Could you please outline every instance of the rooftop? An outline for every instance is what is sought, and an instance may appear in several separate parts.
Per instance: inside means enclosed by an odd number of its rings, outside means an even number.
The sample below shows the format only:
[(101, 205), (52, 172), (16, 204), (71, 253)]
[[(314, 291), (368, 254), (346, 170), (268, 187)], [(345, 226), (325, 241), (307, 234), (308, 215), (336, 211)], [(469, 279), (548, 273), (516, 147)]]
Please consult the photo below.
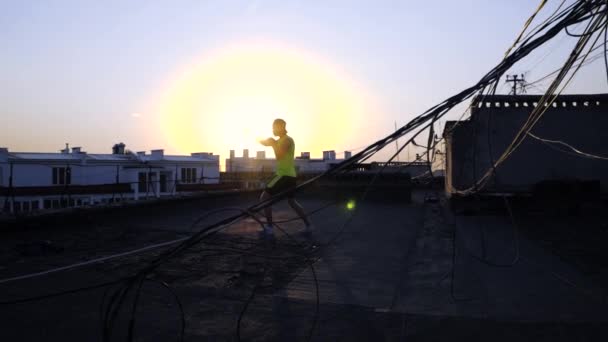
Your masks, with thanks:
[[(284, 202), (275, 207), (275, 219), (291, 238), (277, 230), (278, 242), (273, 248), (257, 240), (258, 224), (249, 218), (234, 225), (161, 266), (155, 277), (168, 282), (183, 303), (186, 321), (186, 340), (212, 339), (229, 341), (235, 337), (237, 320), (251, 294), (256, 291), (242, 319), (240, 329), (242, 339), (304, 340), (318, 311), (313, 340), (458, 340), (473, 336), (480, 340), (516, 341), (537, 341), (540, 335), (548, 341), (570, 341), (606, 335), (608, 272), (606, 265), (606, 217), (601, 210), (581, 216), (530, 213), (525, 207), (513, 206), (513, 219), (504, 213), (482, 214), (453, 211), (432, 192), (415, 192), (412, 204), (372, 201), (356, 204), (356, 217), (344, 227), (351, 213), (342, 202), (335, 203), (316, 194), (303, 194), (299, 199), (307, 210), (323, 208), (312, 216), (315, 226), (313, 244), (299, 236), (303, 224), (289, 220), (293, 215)], [(191, 228), (192, 221), (219, 207), (245, 207), (256, 202), (256, 194), (170, 202), (31, 223), (39, 227), (5, 234), (0, 243), (4, 261), (0, 279), (91, 259), (191, 235), (191, 231), (233, 213), (223, 211)], [(96, 289), (54, 298), (8, 306), (0, 314), (8, 328), (0, 330), (1, 340), (50, 340), (79, 341), (99, 334), (99, 304), (105, 290)], [(92, 285), (132, 274), (160, 251), (156, 250), (36, 279), (0, 284), (3, 301)], [(179, 332), (179, 311), (171, 295), (153, 282), (145, 286), (137, 320), (136, 336), (156, 340), (173, 340)], [(313, 255), (316, 282), (303, 255)], [(122, 334), (127, 328), (118, 324), (117, 334)], [(319, 289), (319, 306), (315, 305), (317, 284)]]

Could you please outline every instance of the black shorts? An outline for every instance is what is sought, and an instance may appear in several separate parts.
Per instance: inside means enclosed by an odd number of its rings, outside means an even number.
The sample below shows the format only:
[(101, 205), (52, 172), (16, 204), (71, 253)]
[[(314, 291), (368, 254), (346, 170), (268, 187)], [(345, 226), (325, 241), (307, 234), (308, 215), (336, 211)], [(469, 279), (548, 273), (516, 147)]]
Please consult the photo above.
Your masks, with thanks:
[[(290, 189), (294, 189), (296, 186), (296, 177), (285, 176), (275, 175), (266, 185), (265, 191), (271, 195), (275, 195), (283, 192)], [(290, 191), (287, 196), (289, 198), (294, 198), (294, 192)]]

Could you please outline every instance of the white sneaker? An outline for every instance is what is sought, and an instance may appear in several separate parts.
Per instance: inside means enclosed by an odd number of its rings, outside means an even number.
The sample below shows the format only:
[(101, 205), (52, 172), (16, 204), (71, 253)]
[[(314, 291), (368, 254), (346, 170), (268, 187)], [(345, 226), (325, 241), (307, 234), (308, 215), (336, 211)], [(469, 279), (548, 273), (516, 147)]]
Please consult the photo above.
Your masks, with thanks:
[(308, 238), (312, 238), (313, 231), (315, 227), (311, 224), (312, 225), (305, 226), (305, 228), (301, 233), (304, 237)]
[(263, 226), (263, 230), (259, 232), (258, 236), (259, 234), (260, 239), (272, 241), (275, 240), (274, 231), (273, 226), (270, 224), (264, 224)]

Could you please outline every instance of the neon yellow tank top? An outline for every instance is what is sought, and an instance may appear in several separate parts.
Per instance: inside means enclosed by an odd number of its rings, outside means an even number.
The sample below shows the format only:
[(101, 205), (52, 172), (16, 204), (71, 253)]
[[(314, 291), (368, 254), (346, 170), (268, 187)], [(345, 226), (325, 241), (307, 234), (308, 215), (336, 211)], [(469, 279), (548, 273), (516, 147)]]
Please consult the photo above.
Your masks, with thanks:
[(278, 146), (280, 149), (282, 145), (290, 143), (290, 147), (282, 158), (277, 160), (276, 174), (280, 176), (287, 176), (296, 177), (295, 163), (294, 158), (295, 144), (292, 138), (286, 135), (277, 141)]

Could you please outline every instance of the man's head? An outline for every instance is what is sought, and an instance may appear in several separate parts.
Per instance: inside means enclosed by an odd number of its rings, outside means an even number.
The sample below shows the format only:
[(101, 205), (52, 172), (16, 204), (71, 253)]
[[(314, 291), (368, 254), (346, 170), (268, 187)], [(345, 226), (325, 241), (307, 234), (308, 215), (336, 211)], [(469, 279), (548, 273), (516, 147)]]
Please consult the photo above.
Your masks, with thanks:
[(286, 134), (287, 133), (286, 126), (286, 122), (282, 119), (275, 119), (273, 123), (273, 135), (277, 136), (281, 136)]

